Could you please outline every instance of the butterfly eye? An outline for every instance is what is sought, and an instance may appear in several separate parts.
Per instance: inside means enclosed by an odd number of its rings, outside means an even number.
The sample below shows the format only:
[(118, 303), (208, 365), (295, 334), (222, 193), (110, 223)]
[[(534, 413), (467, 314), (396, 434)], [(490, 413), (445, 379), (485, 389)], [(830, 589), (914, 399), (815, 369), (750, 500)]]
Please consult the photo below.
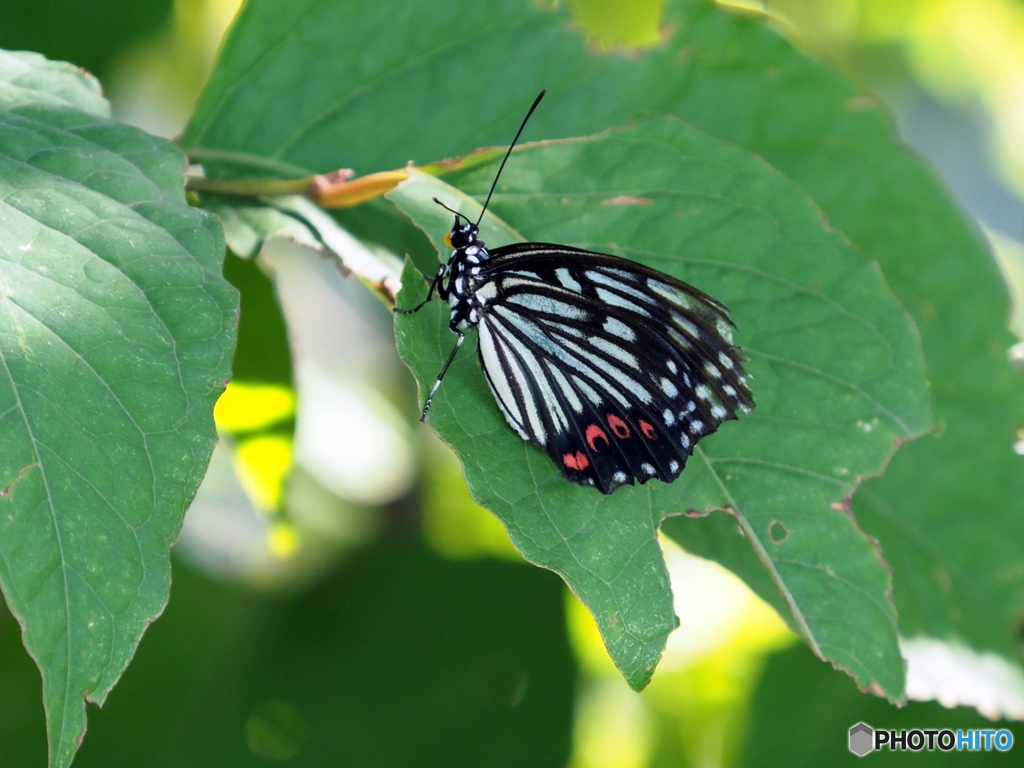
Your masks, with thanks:
[(449, 233), (446, 237), (446, 242), (455, 248), (463, 248), (476, 242), (478, 234), (478, 230), (476, 226), (468, 222), (461, 225), (456, 225)]

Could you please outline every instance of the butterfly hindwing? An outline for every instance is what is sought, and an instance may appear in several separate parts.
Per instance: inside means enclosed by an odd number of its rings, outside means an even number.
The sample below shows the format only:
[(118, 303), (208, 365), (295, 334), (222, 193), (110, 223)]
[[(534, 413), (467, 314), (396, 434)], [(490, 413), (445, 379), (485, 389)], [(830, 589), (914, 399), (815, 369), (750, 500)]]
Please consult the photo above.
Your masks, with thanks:
[(553, 245), (529, 243), (495, 249), (482, 265), (485, 281), (475, 293), (485, 301), (479, 325), (481, 363), (499, 406), (516, 432), (545, 450), (566, 478), (610, 492), (621, 485), (656, 477), (668, 482), (678, 476), (698, 439), (715, 431), (721, 422), (753, 408), (738, 349), (731, 344), (732, 325), (722, 304), (694, 288), (654, 270), (617, 257)]

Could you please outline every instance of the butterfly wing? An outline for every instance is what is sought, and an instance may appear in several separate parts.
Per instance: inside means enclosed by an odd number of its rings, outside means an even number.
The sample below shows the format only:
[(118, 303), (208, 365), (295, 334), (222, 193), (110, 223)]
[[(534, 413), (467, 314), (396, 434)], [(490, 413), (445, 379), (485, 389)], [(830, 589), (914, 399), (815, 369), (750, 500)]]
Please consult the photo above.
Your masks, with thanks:
[(524, 243), (495, 249), (482, 265), (483, 284), (476, 294), (485, 304), (478, 327), (481, 364), (499, 406), (517, 433), (544, 449), (567, 479), (609, 493), (623, 484), (658, 478), (669, 483), (678, 476), (697, 441), (740, 412), (754, 409), (739, 349), (732, 344), (732, 324), (723, 303), (672, 277), (619, 257), (550, 244)]

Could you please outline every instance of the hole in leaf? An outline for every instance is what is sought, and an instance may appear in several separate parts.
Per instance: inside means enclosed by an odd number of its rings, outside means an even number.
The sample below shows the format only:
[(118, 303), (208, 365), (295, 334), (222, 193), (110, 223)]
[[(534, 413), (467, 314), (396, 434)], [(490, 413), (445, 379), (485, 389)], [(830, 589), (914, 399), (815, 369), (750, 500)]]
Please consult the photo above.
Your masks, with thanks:
[(768, 532), (773, 543), (778, 544), (782, 543), (788, 538), (789, 532), (786, 526), (781, 522), (776, 520), (769, 525)]

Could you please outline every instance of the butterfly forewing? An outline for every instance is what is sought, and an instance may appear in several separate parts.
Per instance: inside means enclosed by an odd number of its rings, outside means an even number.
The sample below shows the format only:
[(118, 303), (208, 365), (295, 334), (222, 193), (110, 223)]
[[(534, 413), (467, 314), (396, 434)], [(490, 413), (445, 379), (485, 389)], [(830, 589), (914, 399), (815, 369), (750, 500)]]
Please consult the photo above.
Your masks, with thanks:
[(520, 435), (544, 449), (567, 479), (609, 492), (623, 484), (657, 478), (669, 482), (679, 475), (696, 442), (740, 411), (754, 408), (725, 306), (689, 285), (649, 268), (618, 257), (549, 244), (524, 243), (493, 250), (482, 266), (475, 293), (484, 308), (478, 323), (480, 357), (487, 380), (507, 420)]

